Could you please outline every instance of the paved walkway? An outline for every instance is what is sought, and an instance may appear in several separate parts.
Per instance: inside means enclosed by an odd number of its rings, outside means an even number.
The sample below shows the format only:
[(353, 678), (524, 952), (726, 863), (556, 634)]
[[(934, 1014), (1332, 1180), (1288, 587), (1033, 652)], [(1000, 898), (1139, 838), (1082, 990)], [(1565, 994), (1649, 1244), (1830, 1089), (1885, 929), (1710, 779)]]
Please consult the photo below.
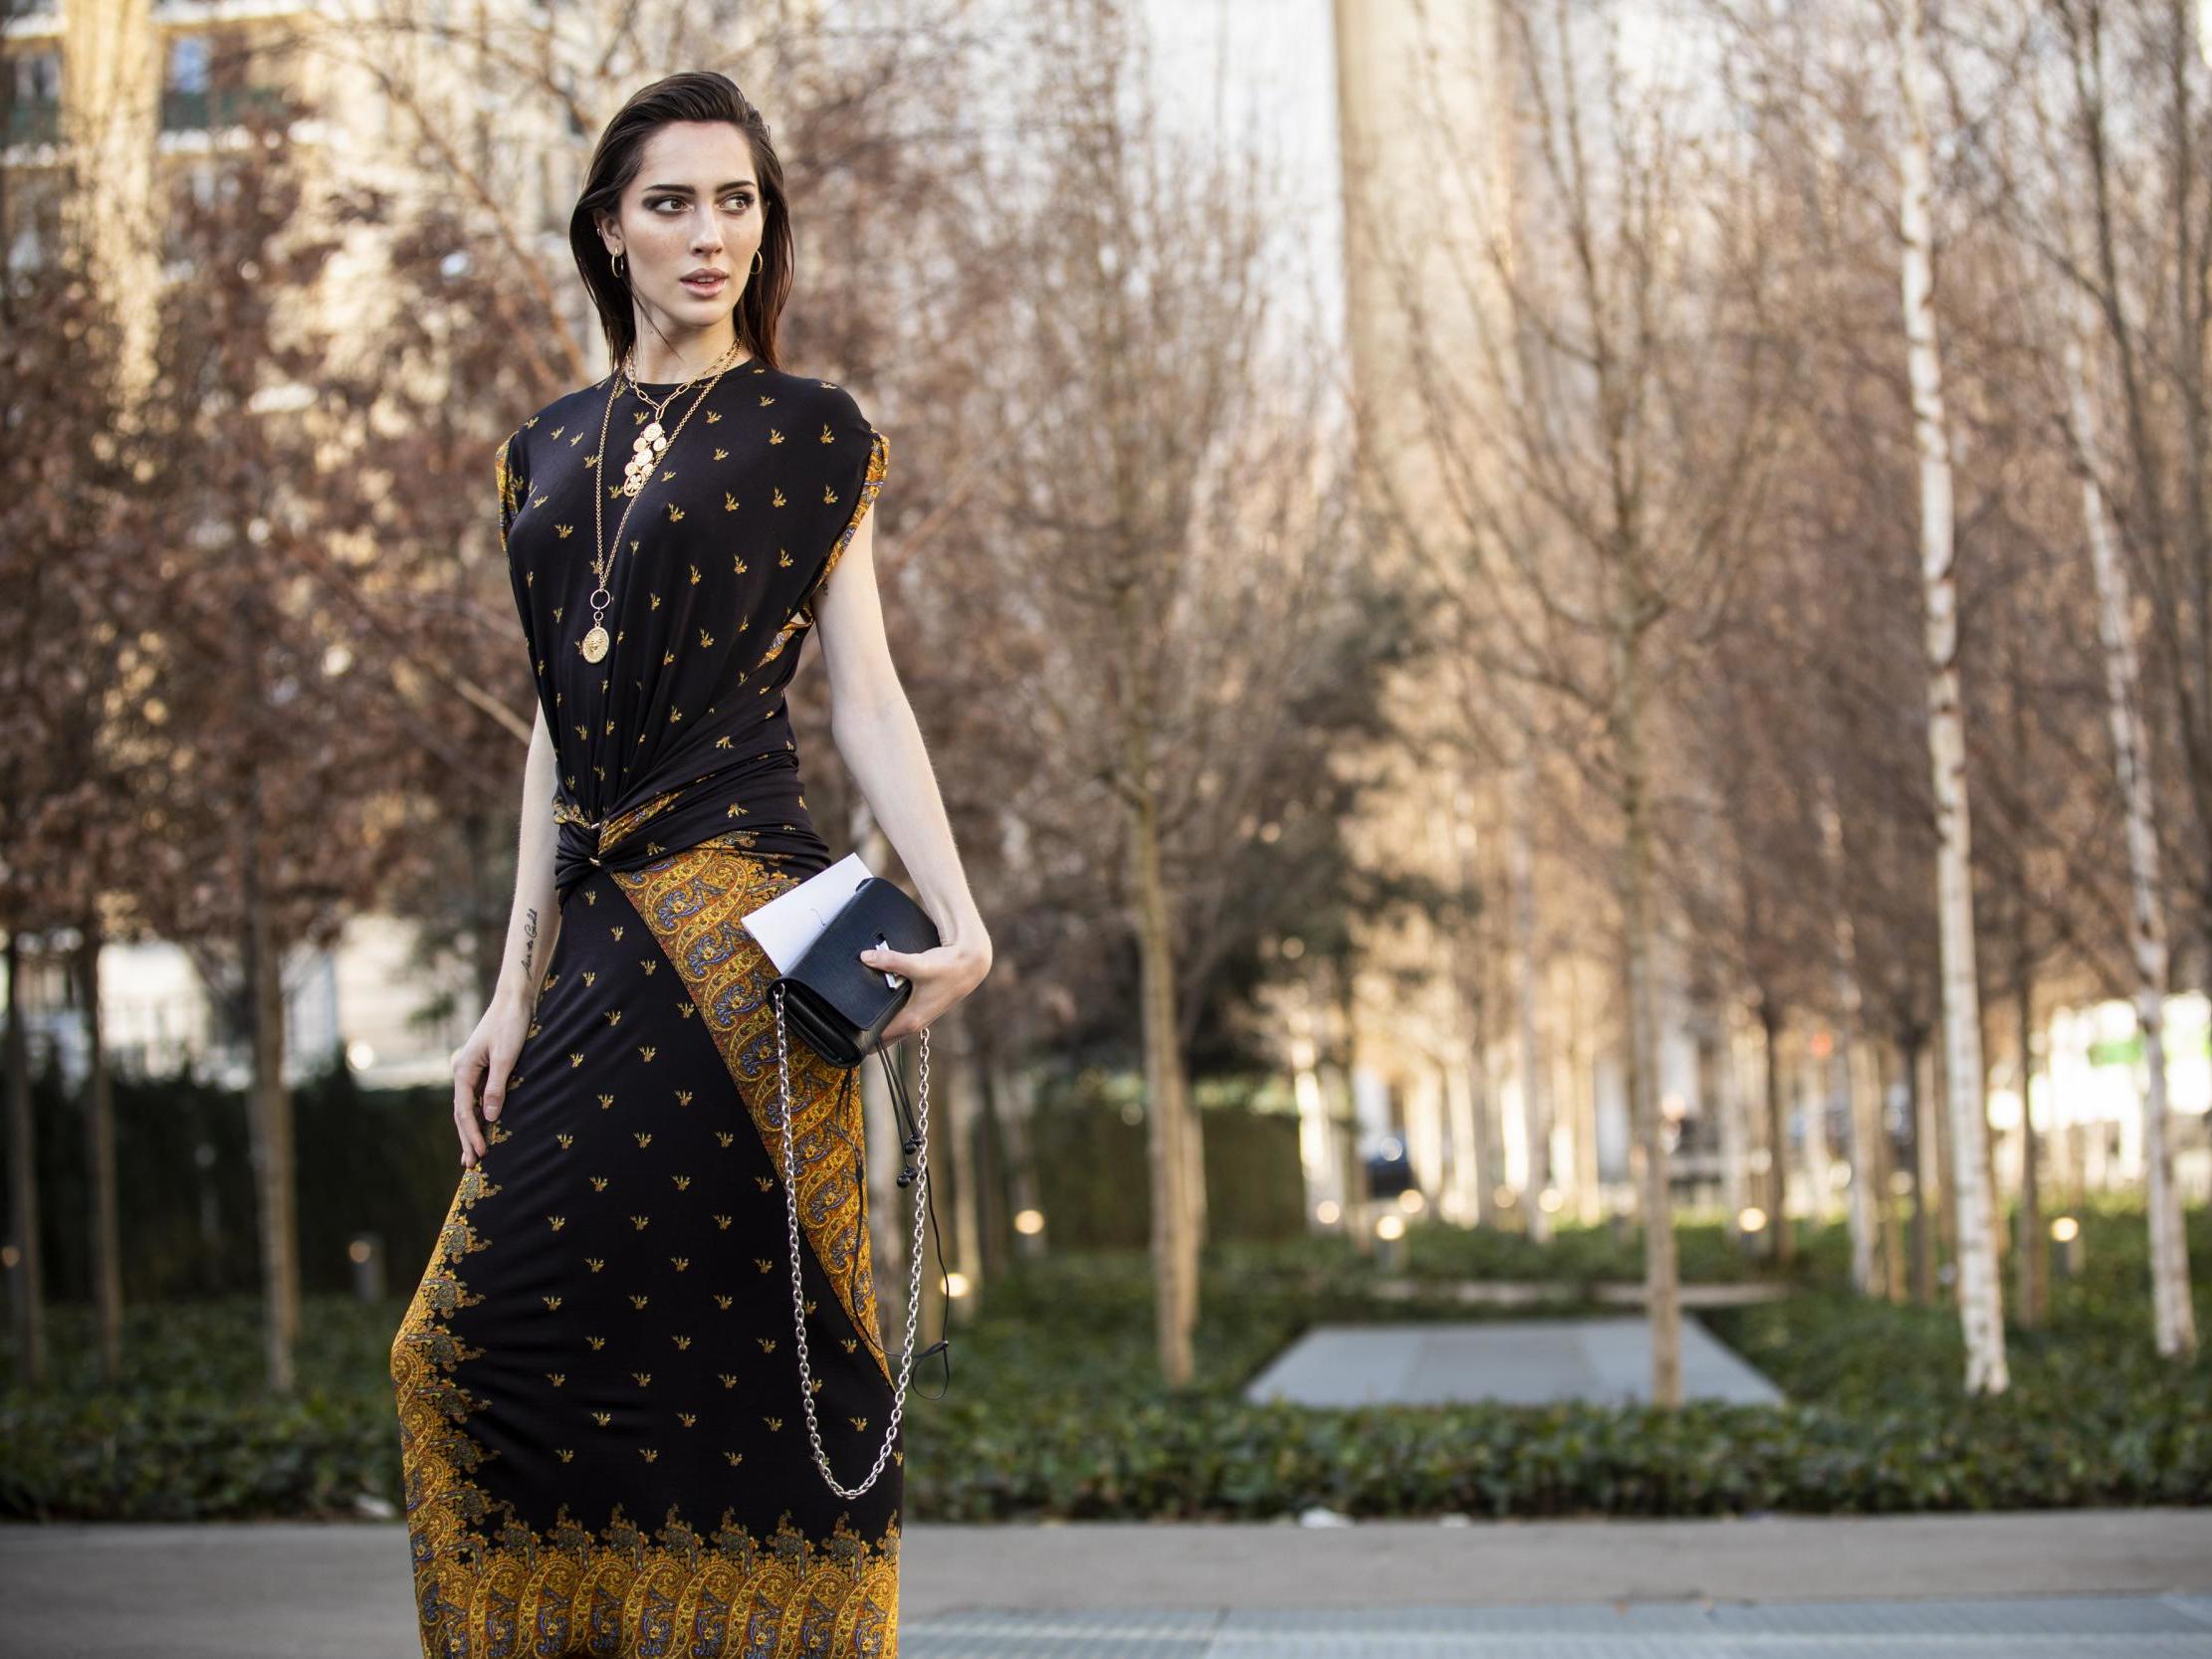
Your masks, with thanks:
[[(1308, 1330), (1246, 1386), (1245, 1397), (1255, 1402), (1278, 1398), (1313, 1406), (1346, 1406), (1374, 1402), (1429, 1405), (1487, 1400), (1540, 1404), (1569, 1400), (1637, 1404), (1650, 1399), (1651, 1349), (1649, 1321), (1641, 1317), (1319, 1325)], [(1783, 1396), (1775, 1385), (1690, 1318), (1679, 1324), (1683, 1395), (1752, 1404), (1779, 1403)]]
[(2070, 1597), (2020, 1601), (1945, 1600), (1925, 1603), (1808, 1604), (1783, 1607), (1631, 1605), (1616, 1609), (1573, 1605), (1531, 1608), (1309, 1613), (1283, 1610), (975, 1616), (902, 1625), (902, 1659), (1958, 1659), (1967, 1653), (2014, 1659), (2202, 1659), (2212, 1656), (2212, 1597)]
[[(2012, 1515), (1687, 1522), (1155, 1526), (1138, 1523), (1014, 1527), (913, 1526), (902, 1564), (902, 1659), (2212, 1659), (2212, 1509)], [(405, 1535), (392, 1523), (0, 1527), (0, 1654), (62, 1659), (416, 1659)]]

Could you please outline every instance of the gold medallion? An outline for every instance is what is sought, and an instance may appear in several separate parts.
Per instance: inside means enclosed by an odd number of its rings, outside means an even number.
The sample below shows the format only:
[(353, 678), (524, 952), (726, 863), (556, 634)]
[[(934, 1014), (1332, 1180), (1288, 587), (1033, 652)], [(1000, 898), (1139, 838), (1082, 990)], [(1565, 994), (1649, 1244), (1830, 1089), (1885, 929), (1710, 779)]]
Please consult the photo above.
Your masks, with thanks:
[(586, 661), (596, 664), (606, 656), (609, 648), (609, 637), (603, 626), (595, 624), (585, 635), (581, 643), (581, 652)]

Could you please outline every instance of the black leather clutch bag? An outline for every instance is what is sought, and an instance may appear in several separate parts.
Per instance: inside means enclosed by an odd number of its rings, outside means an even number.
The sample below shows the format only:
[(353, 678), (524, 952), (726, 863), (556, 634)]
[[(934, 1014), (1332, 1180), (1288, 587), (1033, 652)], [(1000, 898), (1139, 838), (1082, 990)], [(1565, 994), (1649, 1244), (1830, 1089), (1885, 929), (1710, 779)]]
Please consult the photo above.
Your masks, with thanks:
[(942, 938), (927, 913), (892, 881), (872, 875), (862, 882), (786, 973), (772, 981), (771, 996), (780, 986), (787, 1023), (824, 1061), (851, 1068), (880, 1047), (882, 1031), (911, 995), (911, 980), (862, 962), (859, 951), (881, 945), (909, 954), (937, 947)]

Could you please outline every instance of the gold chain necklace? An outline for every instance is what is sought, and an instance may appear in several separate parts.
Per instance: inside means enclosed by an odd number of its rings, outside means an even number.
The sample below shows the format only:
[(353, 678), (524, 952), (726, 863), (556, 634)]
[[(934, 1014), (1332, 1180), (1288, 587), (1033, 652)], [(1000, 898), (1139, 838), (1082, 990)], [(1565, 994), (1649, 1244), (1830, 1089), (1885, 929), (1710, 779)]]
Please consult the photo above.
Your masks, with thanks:
[(593, 565), (597, 585), (586, 601), (592, 608), (592, 623), (578, 644), (585, 661), (595, 664), (606, 658), (611, 642), (602, 620), (613, 596), (606, 583), (612, 564), (603, 527), (603, 465), (613, 404), (625, 380), (654, 414), (636, 439), (621, 492), (629, 498), (615, 531), (617, 548), (631, 512), (658, 462), (731, 365), (740, 343), (735, 339), (712, 370), (712, 375), (671, 433), (664, 433), (660, 419), (671, 402), (693, 381), (677, 386), (656, 408), (622, 367), (611, 375), (599, 442), (593, 465), (595, 551)]

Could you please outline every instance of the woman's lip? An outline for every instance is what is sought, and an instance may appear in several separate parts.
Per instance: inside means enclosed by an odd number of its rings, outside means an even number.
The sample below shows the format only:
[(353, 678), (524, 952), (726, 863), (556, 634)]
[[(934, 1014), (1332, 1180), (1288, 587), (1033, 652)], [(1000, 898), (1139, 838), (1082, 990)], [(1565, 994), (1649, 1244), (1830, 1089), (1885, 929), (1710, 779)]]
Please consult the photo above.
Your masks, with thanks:
[(710, 293), (718, 289), (726, 279), (719, 274), (710, 279), (696, 279), (690, 278), (682, 279), (684, 285), (700, 292)]

